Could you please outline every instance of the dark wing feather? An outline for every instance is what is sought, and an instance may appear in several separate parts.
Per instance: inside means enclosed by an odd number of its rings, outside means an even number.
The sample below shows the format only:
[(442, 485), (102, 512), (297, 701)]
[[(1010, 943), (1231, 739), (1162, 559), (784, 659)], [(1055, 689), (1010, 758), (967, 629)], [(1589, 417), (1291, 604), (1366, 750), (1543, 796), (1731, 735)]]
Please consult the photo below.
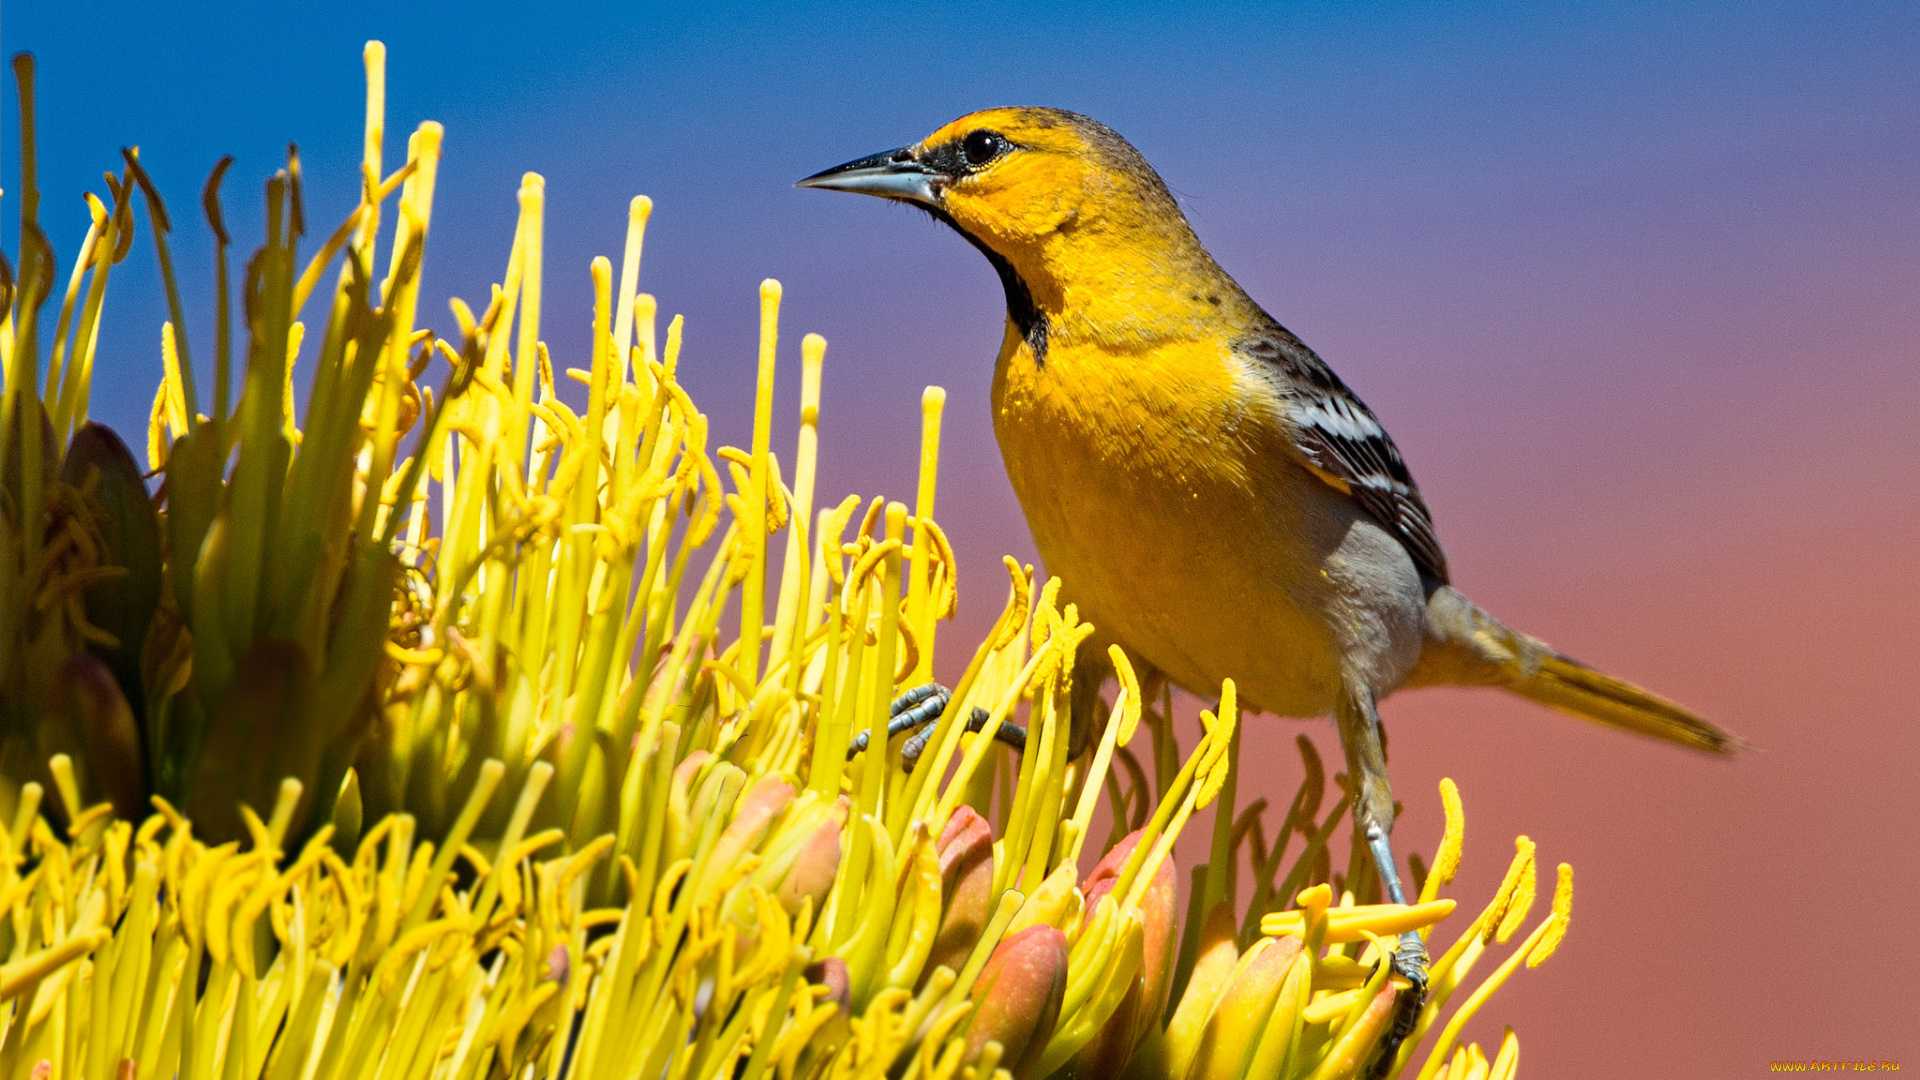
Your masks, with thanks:
[(1323, 477), (1341, 486), (1381, 523), (1393, 531), (1423, 570), (1444, 584), (1449, 580), (1446, 557), (1437, 537), (1429, 511), (1399, 451), (1377, 418), (1312, 350), (1276, 323), (1264, 332), (1236, 342), (1234, 350), (1268, 369), (1286, 404), (1297, 451)]

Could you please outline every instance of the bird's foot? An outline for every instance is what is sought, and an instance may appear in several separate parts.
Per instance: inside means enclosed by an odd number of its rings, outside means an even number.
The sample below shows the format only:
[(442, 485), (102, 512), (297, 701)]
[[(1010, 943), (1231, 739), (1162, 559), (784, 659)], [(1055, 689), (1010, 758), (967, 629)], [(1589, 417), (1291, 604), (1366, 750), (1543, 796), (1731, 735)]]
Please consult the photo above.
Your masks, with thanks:
[[(912, 772), (938, 728), (938, 724), (951, 700), (951, 691), (935, 682), (906, 690), (890, 704), (887, 732), (889, 738), (904, 732), (914, 732), (902, 745), (902, 765), (908, 773)], [(1026, 730), (1018, 725), (1004, 721), (996, 733), (995, 739), (1024, 754), (1026, 743)], [(967, 730), (977, 733), (983, 729), (991, 717), (985, 710), (975, 706), (967, 718)], [(871, 734), (863, 729), (851, 738), (847, 755), (850, 759), (868, 748)]]
[(1367, 1075), (1369, 1080), (1379, 1080), (1391, 1071), (1400, 1047), (1414, 1032), (1426, 1001), (1429, 979), (1429, 956), (1417, 932), (1408, 932), (1401, 935), (1397, 946), (1389, 959), (1393, 973), (1406, 978), (1409, 984), (1396, 998), (1391, 1025)]
[(1410, 931), (1401, 935), (1398, 945), (1392, 955), (1393, 971), (1407, 979), (1413, 992), (1423, 997), (1428, 986), (1429, 958), (1423, 942), (1417, 933)]

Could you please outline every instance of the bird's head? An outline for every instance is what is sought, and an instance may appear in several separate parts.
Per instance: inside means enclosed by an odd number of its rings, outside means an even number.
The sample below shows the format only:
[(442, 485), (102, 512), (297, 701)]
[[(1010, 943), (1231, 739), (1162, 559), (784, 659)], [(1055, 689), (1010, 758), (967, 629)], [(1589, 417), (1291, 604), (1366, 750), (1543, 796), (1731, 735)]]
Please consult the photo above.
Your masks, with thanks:
[(940, 128), (916, 144), (855, 160), (799, 181), (801, 186), (850, 191), (917, 204), (1007, 256), (1040, 243), (1055, 233), (1086, 226), (1088, 217), (1097, 217), (1129, 203), (1171, 202), (1158, 178), (1131, 145), (1101, 123), (1069, 111), (1040, 108), (1001, 108), (972, 113)]
[(1071, 294), (1124, 302), (1152, 279), (1214, 267), (1161, 179), (1134, 148), (1105, 125), (1079, 114), (1057, 109), (1024, 107), (983, 110), (946, 124), (918, 143), (847, 162), (799, 181), (799, 186), (856, 192), (919, 206), (961, 233), (993, 262), (1007, 287), (1010, 307), (1017, 316), (1022, 297), (1057, 319)]

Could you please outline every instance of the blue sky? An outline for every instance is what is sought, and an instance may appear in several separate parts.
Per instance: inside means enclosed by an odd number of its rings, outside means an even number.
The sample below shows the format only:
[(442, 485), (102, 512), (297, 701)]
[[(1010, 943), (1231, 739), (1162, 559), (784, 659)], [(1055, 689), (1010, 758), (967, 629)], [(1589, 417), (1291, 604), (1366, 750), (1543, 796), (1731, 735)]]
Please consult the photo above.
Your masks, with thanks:
[[(428, 282), (444, 293), (480, 298), (504, 261), (518, 174), (532, 168), (548, 176), (555, 352), (585, 341), (586, 261), (616, 250), (626, 199), (641, 191), (656, 199), (646, 274), (666, 310), (687, 312), (693, 355), (709, 357), (730, 401), (751, 374), (718, 356), (750, 356), (753, 284), (771, 273), (788, 283), (790, 327), (824, 331), (833, 343), (827, 392), (857, 393), (877, 373), (948, 382), (957, 396), (981, 388), (997, 332), (998, 290), (972, 252), (907, 210), (790, 189), (792, 179), (856, 155), (910, 141), (953, 116), (991, 104), (1042, 103), (1082, 110), (1115, 126), (1157, 163), (1218, 255), (1279, 316), (1364, 385), (1419, 378), (1418, 356), (1386, 355), (1363, 322), (1322, 308), (1344, 297), (1443, 327), (1456, 313), (1497, 351), (1503, 325), (1535, 313), (1596, 312), (1563, 330), (1598, 339), (1672, 317), (1667, 277), (1722, 278), (1727, 321), (1791, 320), (1835, 247), (1882, 250), (1912, 240), (1920, 145), (1914, 129), (1920, 14), (1899, 4), (1822, 9), (1655, 5), (1564, 10), (1503, 5), (1301, 5), (1223, 9), (1199, 18), (1168, 8), (1057, 5), (791, 6), (765, 11), (655, 5), (90, 5), (83, 21), (66, 4), (9, 4), (5, 49), (31, 48), (40, 57), (43, 215), (60, 252), (75, 249), (85, 218), (71, 198), (136, 142), (175, 207), (184, 276), (198, 286), (207, 245), (193, 202), (213, 160), (234, 153), (226, 200), (237, 236), (259, 231), (259, 184), (291, 139), (302, 146), (315, 222), (336, 220), (352, 201), (347, 170), (359, 152), (360, 44), (374, 36), (389, 45), (389, 160), (418, 120), (439, 119), (449, 130)], [(121, 268), (107, 338), (145, 346), (159, 308), (149, 258)], [(1507, 366), (1489, 351), (1448, 348), (1479, 374)], [(1519, 312), (1460, 311), (1485, 289)], [(1580, 363), (1570, 354), (1533, 359), (1531, 378)], [(4, 176), (17, 175), (16, 146), (6, 140)], [(1757, 283), (1756, 264), (1782, 271)]]

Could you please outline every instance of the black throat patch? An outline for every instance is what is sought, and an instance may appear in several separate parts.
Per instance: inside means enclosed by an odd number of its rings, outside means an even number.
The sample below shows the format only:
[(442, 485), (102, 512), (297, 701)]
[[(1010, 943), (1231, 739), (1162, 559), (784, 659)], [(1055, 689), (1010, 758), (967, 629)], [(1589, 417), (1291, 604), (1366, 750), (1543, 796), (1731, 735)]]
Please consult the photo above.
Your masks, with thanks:
[(1044, 368), (1048, 341), (1048, 326), (1045, 314), (1039, 310), (1033, 300), (1031, 292), (1010, 261), (963, 228), (942, 209), (914, 203), (951, 228), (983, 254), (996, 271), (1003, 285), (1009, 318), (1028, 344), (1038, 366)]

